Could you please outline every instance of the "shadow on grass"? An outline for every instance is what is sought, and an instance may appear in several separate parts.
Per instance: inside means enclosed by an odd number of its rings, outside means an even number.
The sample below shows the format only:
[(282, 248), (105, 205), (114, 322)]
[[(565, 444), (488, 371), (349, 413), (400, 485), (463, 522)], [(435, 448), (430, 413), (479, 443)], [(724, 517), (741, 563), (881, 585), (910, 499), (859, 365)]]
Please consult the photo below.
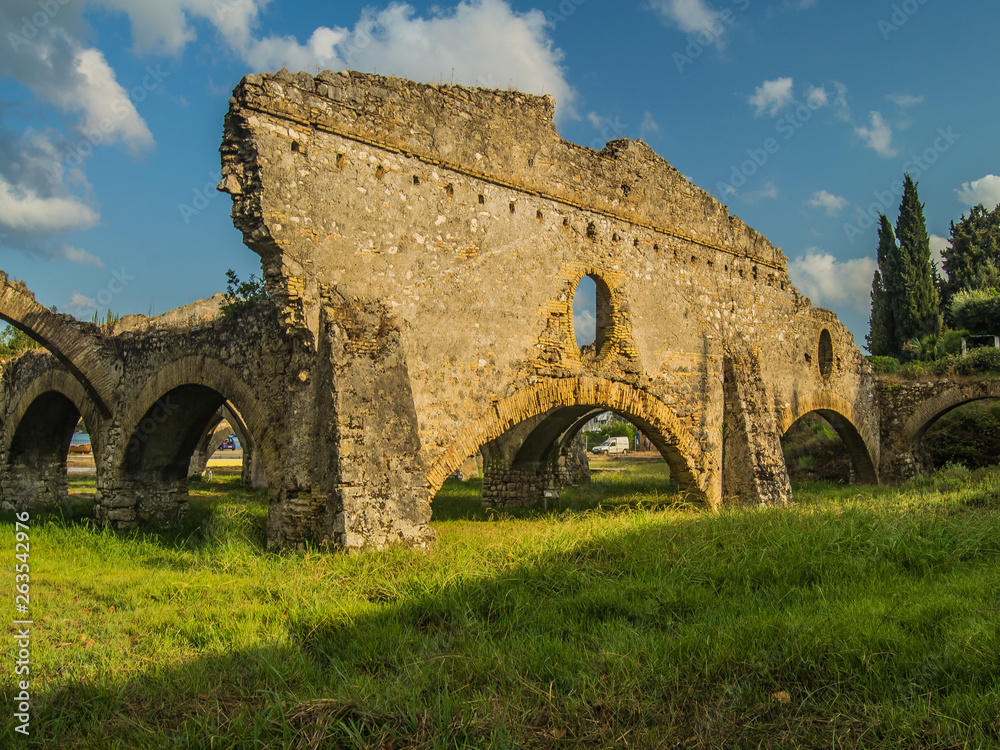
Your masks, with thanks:
[(623, 461), (613, 468), (623, 471), (595, 474), (591, 482), (561, 490), (558, 497), (547, 499), (535, 506), (504, 508), (500, 509), (485, 507), (482, 502), (482, 479), (478, 478), (468, 480), (448, 479), (432, 501), (432, 522), (451, 521), (493, 521), (501, 519), (519, 519), (530, 520), (564, 513), (595, 510), (660, 509), (688, 507), (695, 511), (702, 510), (703, 506), (697, 503), (688, 503), (670, 476), (669, 468), (665, 462), (644, 461), (632, 464)]
[[(69, 669), (53, 688), (34, 695), (34, 746), (69, 748), (320, 748), (590, 748), (629, 747), (802, 747), (893, 748), (996, 747), (1000, 741), (1000, 691), (994, 667), (1000, 657), (1000, 628), (994, 614), (1000, 517), (974, 508), (970, 495), (954, 498), (965, 514), (906, 513), (878, 503), (831, 506), (827, 512), (760, 511), (683, 516), (637, 512), (581, 527), (545, 547), (527, 548), (489, 569), (435, 568), (443, 563), (425, 553), (397, 550), (374, 556), (333, 556), (323, 563), (337, 587), (327, 602), (289, 592), (277, 601), (254, 602), (267, 609), (255, 631), (204, 653), (212, 625), (193, 623), (190, 649), (127, 680), (104, 668), (99, 679), (74, 679)], [(235, 590), (233, 601), (250, 608), (245, 592)], [(8, 685), (0, 691), (9, 706), (15, 694)], [(996, 480), (982, 489), (993, 495)]]

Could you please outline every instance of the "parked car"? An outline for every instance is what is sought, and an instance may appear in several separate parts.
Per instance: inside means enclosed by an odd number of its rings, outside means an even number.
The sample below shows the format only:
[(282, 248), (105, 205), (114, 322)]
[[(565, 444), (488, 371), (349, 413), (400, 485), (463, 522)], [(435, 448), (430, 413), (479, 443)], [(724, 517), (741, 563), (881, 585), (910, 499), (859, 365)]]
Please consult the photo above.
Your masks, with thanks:
[(609, 438), (599, 445), (594, 447), (592, 451), (595, 454), (603, 453), (609, 455), (624, 455), (628, 453), (629, 449), (629, 438), (625, 436), (618, 436)]
[(217, 450), (237, 450), (237, 445), (235, 435), (230, 435), (229, 437), (225, 438), (219, 446)]

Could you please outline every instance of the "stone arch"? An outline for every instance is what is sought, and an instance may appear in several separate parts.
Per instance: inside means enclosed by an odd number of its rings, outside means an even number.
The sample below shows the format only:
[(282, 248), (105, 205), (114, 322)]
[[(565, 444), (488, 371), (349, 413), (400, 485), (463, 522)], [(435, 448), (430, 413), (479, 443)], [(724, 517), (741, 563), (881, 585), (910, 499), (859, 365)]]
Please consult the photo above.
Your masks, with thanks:
[(457, 438), (435, 462), (427, 474), (431, 495), (437, 492), (449, 474), (460, 466), (465, 457), (474, 454), (484, 444), (499, 437), (512, 427), (538, 415), (560, 407), (599, 407), (619, 413), (645, 432), (664, 457), (683, 491), (710, 502), (707, 478), (703, 470), (703, 454), (700, 446), (668, 406), (654, 395), (624, 383), (597, 378), (578, 377), (547, 381), (525, 388), (506, 398), (495, 401), (489, 414), (477, 420)]
[[(251, 389), (221, 361), (203, 356), (189, 356), (174, 361), (158, 369), (132, 401), (122, 420), (122, 436), (125, 441), (133, 440), (142, 422), (156, 407), (169, 411), (170, 404), (161, 401), (181, 388), (191, 388), (187, 395), (206, 404), (214, 398), (206, 391), (212, 391), (219, 398), (198, 426), (198, 435), (214, 411), (227, 402), (234, 405), (260, 450), (265, 472), (269, 480), (281, 476), (279, 470), (279, 452), (272, 428), (273, 421)], [(119, 461), (119, 469), (126, 470), (130, 451), (128, 445), (124, 445)], [(197, 440), (192, 440), (192, 451)]]
[(5, 501), (15, 507), (38, 508), (65, 501), (68, 495), (67, 473), (67, 453), (74, 429), (82, 416), (90, 430), (95, 462), (99, 470), (103, 443), (98, 410), (81, 383), (64, 369), (46, 371), (33, 379), (12, 404), (4, 424), (2, 439), (4, 460), (0, 480)]
[(910, 449), (921, 440), (929, 428), (940, 418), (952, 410), (972, 401), (988, 399), (1000, 399), (1000, 380), (990, 380), (961, 385), (949, 390), (938, 396), (920, 404), (907, 420), (902, 431), (900, 445), (905, 449)]
[(63, 317), (52, 312), (39, 304), (23, 284), (9, 281), (0, 271), (0, 318), (22, 331), (53, 353), (72, 375), (78, 379), (101, 414), (106, 417), (110, 415), (108, 404), (113, 402), (113, 394), (116, 382), (116, 376), (113, 368), (108, 367), (96, 350), (96, 341), (68, 323)]
[(851, 459), (855, 482), (866, 484), (879, 484), (878, 473), (879, 442), (859, 416), (853, 404), (837, 394), (827, 391), (818, 391), (798, 398), (783, 410), (778, 420), (779, 433), (783, 435), (799, 419), (809, 413), (816, 412), (830, 423), (847, 448)]

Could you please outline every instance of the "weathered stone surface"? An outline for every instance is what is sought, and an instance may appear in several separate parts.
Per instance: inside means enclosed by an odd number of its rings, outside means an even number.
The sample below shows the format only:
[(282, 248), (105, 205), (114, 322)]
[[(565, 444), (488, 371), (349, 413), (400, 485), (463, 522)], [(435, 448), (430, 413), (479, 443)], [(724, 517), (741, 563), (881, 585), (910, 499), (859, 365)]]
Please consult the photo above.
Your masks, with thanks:
[[(250, 451), (244, 476), (266, 478), (269, 498), (268, 537), (270, 545), (377, 548), (390, 544), (426, 545), (432, 538), (429, 500), (448, 475), (482, 451), (485, 500), (498, 505), (536, 502), (545, 491), (587, 479), (577, 433), (595, 411), (613, 410), (635, 423), (669, 462), (672, 475), (691, 498), (715, 507), (728, 494), (744, 503), (785, 503), (790, 497), (777, 439), (800, 416), (818, 410), (848, 442), (857, 481), (877, 481), (880, 465), (906, 464), (925, 412), (897, 424), (906, 409), (881, 390), (850, 334), (829, 311), (816, 309), (789, 284), (784, 254), (640, 142), (614, 141), (599, 153), (564, 141), (554, 132), (552, 99), (356, 74), (246, 76), (233, 93), (222, 146), (222, 189), (232, 194), (234, 222), (261, 260), (270, 299), (236, 318), (220, 317), (217, 297), (152, 319), (133, 315), (106, 331), (42, 309), (24, 285), (0, 278), (0, 315), (45, 342), (57, 355), (31, 353), (2, 366), (3, 463), (0, 485), (4, 503), (22, 508), (65, 497), (65, 429), (83, 415), (92, 437), (97, 468), (97, 520), (124, 529), (183, 518), (191, 460), (222, 408), (240, 419)], [(597, 341), (580, 350), (573, 331), (573, 296), (584, 275), (597, 282)], [(925, 397), (932, 412), (971, 394), (940, 392)]]

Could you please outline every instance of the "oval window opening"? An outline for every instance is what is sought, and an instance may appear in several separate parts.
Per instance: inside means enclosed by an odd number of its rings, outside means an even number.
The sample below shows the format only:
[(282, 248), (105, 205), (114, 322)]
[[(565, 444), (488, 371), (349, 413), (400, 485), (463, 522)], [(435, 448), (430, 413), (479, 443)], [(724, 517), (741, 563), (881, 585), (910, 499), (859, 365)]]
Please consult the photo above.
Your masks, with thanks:
[(577, 285), (573, 300), (573, 326), (577, 346), (583, 351), (587, 346), (592, 347), (596, 341), (596, 320), (597, 316), (596, 293), (596, 282), (589, 276), (584, 276)]
[(834, 357), (831, 336), (828, 330), (824, 329), (820, 334), (818, 352), (818, 362), (821, 375), (824, 379), (830, 378), (833, 368), (833, 361)]
[(577, 345), (582, 353), (587, 356), (596, 357), (602, 349), (606, 336), (606, 331), (611, 319), (610, 291), (607, 285), (600, 277), (590, 274), (581, 278), (574, 293), (573, 302), (573, 329)]

